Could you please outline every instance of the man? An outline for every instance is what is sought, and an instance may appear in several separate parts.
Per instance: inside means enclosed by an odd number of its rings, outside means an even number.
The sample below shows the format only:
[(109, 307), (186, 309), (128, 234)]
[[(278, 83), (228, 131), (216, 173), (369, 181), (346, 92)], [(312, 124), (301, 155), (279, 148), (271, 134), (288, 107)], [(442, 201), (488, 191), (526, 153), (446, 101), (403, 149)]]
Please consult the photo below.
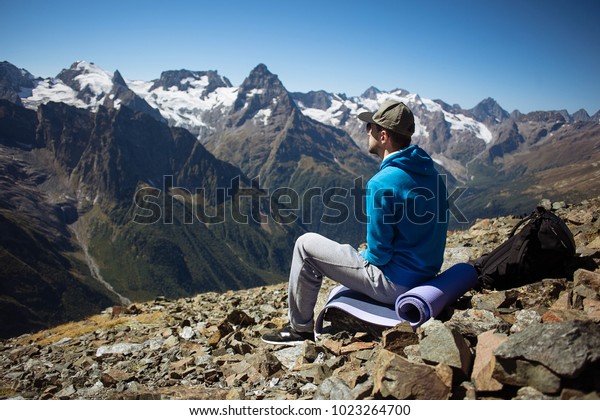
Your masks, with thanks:
[(323, 275), (383, 303), (392, 304), (400, 294), (434, 277), (442, 265), (447, 231), (447, 199), (446, 188), (429, 155), (418, 146), (410, 144), (415, 128), (413, 113), (403, 102), (389, 101), (382, 104), (376, 113), (363, 112), (357, 117), (366, 123), (369, 140), (369, 152), (382, 158), (380, 169), (367, 183), (366, 205), (367, 223), (367, 249), (359, 254), (351, 245), (341, 244), (314, 233), (304, 234), (296, 241), (289, 279), (289, 325), (280, 330), (263, 335), (263, 342), (288, 345), (301, 344), (305, 339), (314, 340), (314, 311)]

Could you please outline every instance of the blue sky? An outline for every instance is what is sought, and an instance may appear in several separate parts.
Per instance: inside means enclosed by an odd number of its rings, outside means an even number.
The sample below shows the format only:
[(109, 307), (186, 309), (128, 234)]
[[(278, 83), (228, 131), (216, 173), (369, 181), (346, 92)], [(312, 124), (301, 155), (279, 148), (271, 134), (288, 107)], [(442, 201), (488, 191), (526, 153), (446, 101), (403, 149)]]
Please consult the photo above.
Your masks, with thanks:
[(190, 1), (59, 1), (0, 0), (0, 61), (6, 60), (41, 77), (53, 76), (76, 60), (90, 61), (111, 72), (118, 69), (126, 79), (156, 80), (163, 70), (186, 68), (192, 70), (216, 70), (238, 85), (258, 63), (265, 63), (290, 91), (324, 90), (351, 96), (359, 95), (372, 85), (384, 90), (402, 88), (426, 98), (438, 99), (470, 109), (486, 97), (492, 97), (509, 112), (515, 109), (522, 111), (566, 109), (571, 113), (583, 108), (593, 115), (600, 107), (600, 1), (513, 0), (393, 1), (232, 1), (228, 0)]

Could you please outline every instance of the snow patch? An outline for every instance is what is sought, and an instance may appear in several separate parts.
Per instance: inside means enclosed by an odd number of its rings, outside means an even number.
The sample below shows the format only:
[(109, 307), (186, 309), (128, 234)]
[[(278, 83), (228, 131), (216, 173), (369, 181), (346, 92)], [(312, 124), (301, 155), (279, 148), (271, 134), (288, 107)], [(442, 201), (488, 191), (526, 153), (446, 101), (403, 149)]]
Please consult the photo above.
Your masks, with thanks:
[(220, 87), (207, 95), (206, 88), (209, 84), (207, 75), (197, 79), (191, 77), (181, 80), (182, 84), (188, 83), (188, 87), (185, 91), (181, 91), (175, 87), (166, 90), (162, 87), (152, 88), (154, 81), (126, 81), (132, 91), (145, 100), (151, 106), (159, 111), (163, 117), (170, 121), (173, 125), (186, 128), (193, 127), (208, 127), (202, 118), (204, 112), (219, 108), (231, 108), (237, 97), (238, 87)]
[(271, 118), (272, 110), (268, 108), (266, 109), (262, 109), (257, 112), (253, 118), (254, 118), (255, 122), (259, 122), (266, 126), (269, 122), (270, 116)]

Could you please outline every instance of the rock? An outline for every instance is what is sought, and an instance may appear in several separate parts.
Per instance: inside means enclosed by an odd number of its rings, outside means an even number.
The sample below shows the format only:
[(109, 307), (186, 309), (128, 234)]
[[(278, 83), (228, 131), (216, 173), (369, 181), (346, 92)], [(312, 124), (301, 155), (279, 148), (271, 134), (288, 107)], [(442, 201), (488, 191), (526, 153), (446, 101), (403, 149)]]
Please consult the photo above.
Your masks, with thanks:
[(492, 377), (495, 366), (495, 358), (492, 353), (497, 347), (509, 338), (504, 334), (497, 334), (494, 330), (490, 330), (481, 334), (477, 338), (477, 345), (475, 351), (475, 359), (471, 378), (476, 390), (485, 392), (490, 391), (498, 391), (502, 389), (503, 385)]
[(600, 300), (600, 273), (597, 273), (582, 269), (578, 269), (574, 274), (572, 297), (571, 304), (573, 308), (581, 309), (583, 306), (583, 299)]
[(365, 399), (371, 395), (373, 391), (374, 385), (373, 379), (370, 376), (366, 381), (357, 385), (352, 389), (351, 396), (351, 400), (360, 400)]
[(444, 262), (442, 267), (440, 271), (444, 271), (449, 268), (456, 264), (470, 261), (474, 257), (473, 253), (473, 249), (470, 247), (458, 247), (452, 248), (446, 247), (444, 254)]
[(384, 331), (382, 338), (383, 348), (399, 355), (403, 356), (405, 347), (416, 344), (418, 344), (418, 337), (409, 323), (403, 322), (392, 328)]
[(297, 366), (293, 369), (294, 372), (311, 382), (318, 385), (322, 383), (325, 379), (331, 376), (331, 371), (328, 367), (324, 365), (314, 364), (305, 364), (303, 365)]
[(255, 320), (243, 311), (236, 309), (229, 313), (226, 319), (230, 324), (235, 325), (242, 327), (246, 327), (250, 326), (255, 325)]
[(516, 321), (510, 328), (510, 332), (513, 333), (519, 332), (523, 330), (532, 324), (536, 324), (541, 322), (541, 317), (536, 311), (532, 310), (522, 310), (516, 313)]
[(369, 376), (367, 372), (364, 368), (353, 366), (349, 364), (345, 364), (337, 369), (332, 373), (332, 377), (341, 379), (352, 389), (356, 387), (359, 384), (367, 380)]
[(515, 398), (512, 399), (517, 400), (551, 400), (556, 399), (556, 397), (552, 397), (545, 394), (532, 387), (523, 387), (518, 390)]
[(195, 333), (195, 331), (189, 326), (185, 326), (179, 334), (180, 337), (185, 340), (188, 340), (194, 337)]
[(472, 356), (468, 342), (456, 331), (452, 330), (446, 326), (439, 320), (430, 319), (419, 328), (424, 336), (420, 341), (420, 354), (422, 359), (427, 362), (444, 363), (461, 371), (468, 377), (471, 368)]
[(464, 336), (475, 337), (486, 331), (498, 328), (503, 322), (502, 320), (498, 318), (489, 310), (475, 309), (466, 309), (468, 310), (455, 311), (450, 320), (445, 323), (446, 326), (452, 330), (454, 330)]
[(584, 320), (588, 318), (581, 310), (571, 309), (571, 291), (562, 291), (559, 297), (545, 313), (541, 316), (541, 321), (545, 323), (554, 322), (559, 322), (573, 320)]
[(343, 380), (339, 378), (332, 377), (324, 380), (318, 387), (315, 393), (313, 398), (316, 400), (348, 400), (352, 399), (352, 390), (348, 386)]
[(372, 395), (377, 398), (414, 399), (428, 399), (443, 400), (449, 398), (451, 390), (439, 377), (436, 372), (435, 368), (423, 364), (411, 363), (406, 359), (392, 352), (383, 349), (378, 353), (375, 363), (373, 378), (374, 385)]
[(282, 363), (279, 360), (272, 352), (263, 349), (259, 349), (257, 353), (247, 355), (247, 360), (256, 368), (258, 372), (266, 378), (269, 378), (281, 371), (283, 367)]
[(301, 346), (292, 346), (277, 350), (272, 353), (286, 369), (291, 370), (298, 364), (299, 365), (303, 364), (302, 360), (303, 356), (303, 350)]
[(59, 399), (69, 399), (76, 394), (76, 391), (73, 385), (70, 385), (65, 388), (62, 389), (62, 390), (55, 394), (55, 397)]
[(493, 378), (503, 384), (522, 387), (533, 387), (541, 392), (551, 394), (556, 393), (560, 390), (561, 382), (560, 377), (540, 363), (519, 359), (513, 360), (499, 359), (497, 357), (497, 362), (494, 368)]
[(144, 348), (144, 344), (128, 343), (118, 343), (111, 345), (105, 345), (98, 348), (96, 352), (96, 357), (102, 357), (105, 355), (121, 354), (126, 355), (138, 352)]
[(501, 307), (507, 306), (507, 296), (506, 291), (483, 291), (483, 292), (474, 296), (471, 300), (471, 304), (474, 309), (478, 309), (492, 311)]
[(592, 321), (567, 321), (563, 322), (531, 325), (521, 332), (511, 335), (508, 340), (499, 346), (494, 352), (498, 365), (503, 366), (508, 371), (514, 370), (515, 362), (524, 361), (541, 364), (562, 378), (576, 378), (588, 367), (596, 366), (600, 361), (600, 324)]

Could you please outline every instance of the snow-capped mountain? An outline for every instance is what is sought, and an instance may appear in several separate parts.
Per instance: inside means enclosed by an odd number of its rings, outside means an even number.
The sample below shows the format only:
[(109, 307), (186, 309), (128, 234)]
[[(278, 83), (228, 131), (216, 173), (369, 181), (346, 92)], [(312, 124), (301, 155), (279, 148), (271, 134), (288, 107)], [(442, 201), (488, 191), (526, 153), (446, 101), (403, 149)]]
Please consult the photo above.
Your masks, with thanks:
[[(80, 108), (97, 110), (98, 106), (105, 104), (113, 87), (112, 75), (92, 63), (80, 61), (73, 64), (69, 69), (62, 71), (54, 78), (41, 79), (32, 89), (20, 91), (20, 96), (25, 108), (36, 109), (41, 104), (51, 102), (60, 102)], [(116, 101), (115, 106), (119, 107), (120, 103)]]
[[(367, 111), (373, 112), (377, 110), (380, 104), (388, 100), (402, 101), (410, 107), (415, 114), (415, 138), (428, 138), (432, 119), (430, 114), (441, 113), (453, 132), (469, 131), (486, 143), (492, 142), (492, 134), (486, 125), (460, 112), (452, 112), (433, 100), (421, 98), (418, 94), (413, 94), (401, 89), (394, 90), (389, 92), (382, 92), (373, 87), (360, 96), (348, 98), (343, 95), (329, 94), (325, 92), (320, 92), (305, 94), (293, 94), (300, 108), (304, 114), (323, 123), (341, 128), (350, 133), (355, 133), (357, 126), (357, 117), (359, 113)], [(307, 103), (306, 101), (312, 94), (321, 97), (320, 101), (311, 100)], [(356, 139), (359, 144), (365, 136), (363, 135)]]
[(238, 88), (233, 86), (227, 78), (219, 76), (216, 71), (198, 71), (180, 70), (162, 72), (160, 79), (151, 81), (128, 81), (128, 85), (135, 93), (160, 112), (170, 125), (187, 129), (200, 139), (216, 131), (221, 125), (223, 119), (219, 117), (228, 112), (236, 101)]
[[(214, 71), (195, 71), (183, 70), (162, 72), (160, 79), (148, 81), (124, 80), (117, 71), (114, 76), (92, 63), (79, 61), (53, 78), (39, 80), (33, 88), (20, 90), (19, 95), (26, 108), (34, 109), (42, 103), (61, 102), (80, 108), (95, 110), (100, 106), (120, 107), (123, 102), (115, 92), (117, 86), (129, 89), (162, 115), (171, 125), (188, 129), (200, 139), (218, 129), (219, 121), (214, 118), (215, 114), (225, 114), (229, 112), (238, 98), (239, 87), (232, 86), (231, 82)], [(371, 87), (360, 97), (347, 98), (343, 95), (330, 94), (325, 92), (311, 92), (307, 94), (292, 94), (303, 114), (324, 124), (340, 128), (349, 133), (360, 146), (364, 137), (359, 135), (361, 123), (356, 118), (359, 112), (376, 110), (381, 102), (391, 99), (403, 101), (415, 111), (416, 138), (425, 138), (429, 136), (432, 119), (431, 115), (441, 113), (453, 133), (469, 132), (486, 143), (492, 142), (492, 135), (486, 125), (462, 113), (448, 110), (438, 103), (400, 89), (389, 92), (383, 92)], [(266, 106), (259, 117), (264, 122), (268, 120), (270, 109)], [(313, 96), (321, 96), (323, 100), (314, 100)], [(243, 93), (249, 95), (262, 92), (258, 91)]]
[[(364, 132), (364, 125), (356, 118), (359, 112), (376, 110), (379, 104), (388, 99), (404, 101), (415, 113), (416, 131), (412, 141), (425, 149), (452, 177), (452, 181), (470, 185), (479, 181), (489, 188), (499, 181), (499, 174), (514, 171), (515, 154), (526, 155), (531, 149), (565, 136), (571, 138), (585, 128), (578, 123), (598, 124), (600, 111), (591, 117), (583, 109), (572, 115), (565, 111), (541, 111), (523, 114), (515, 110), (510, 114), (491, 98), (485, 99), (472, 109), (465, 109), (400, 89), (384, 92), (372, 87), (356, 98), (326, 92), (290, 93), (262, 64), (252, 71), (248, 79), (239, 86), (233, 86), (228, 79), (213, 71), (164, 71), (159, 79), (148, 81), (125, 80), (117, 71), (112, 75), (92, 63), (77, 62), (54, 78), (36, 79), (25, 71), (5, 62), (0, 64), (0, 97), (33, 109), (44, 103), (55, 101), (94, 111), (101, 107), (118, 108), (123, 105), (167, 122), (170, 126), (185, 128), (218, 157), (238, 166), (250, 177), (261, 175), (261, 181), (283, 172), (293, 171), (293, 165), (306, 164), (312, 146), (321, 160), (338, 167), (343, 160), (334, 151), (344, 143), (343, 150), (349, 150), (342, 139), (346, 134), (365, 153), (367, 137)], [(276, 136), (296, 133), (296, 128), (312, 141), (305, 147)], [(520, 163), (517, 173), (527, 173), (528, 163)], [(330, 127), (325, 138), (318, 135), (326, 127)], [(294, 155), (292, 167), (286, 160)]]
[(45, 104), (49, 102), (59, 102), (80, 108), (97, 111), (100, 106), (118, 109), (123, 104), (134, 110), (147, 113), (156, 119), (162, 119), (160, 113), (149, 105), (138, 95), (131, 91), (118, 70), (112, 75), (93, 63), (77, 61), (70, 68), (62, 71), (54, 78), (41, 79), (35, 82), (31, 88), (22, 88), (19, 93), (20, 100), (26, 108), (35, 109), (41, 104)]

